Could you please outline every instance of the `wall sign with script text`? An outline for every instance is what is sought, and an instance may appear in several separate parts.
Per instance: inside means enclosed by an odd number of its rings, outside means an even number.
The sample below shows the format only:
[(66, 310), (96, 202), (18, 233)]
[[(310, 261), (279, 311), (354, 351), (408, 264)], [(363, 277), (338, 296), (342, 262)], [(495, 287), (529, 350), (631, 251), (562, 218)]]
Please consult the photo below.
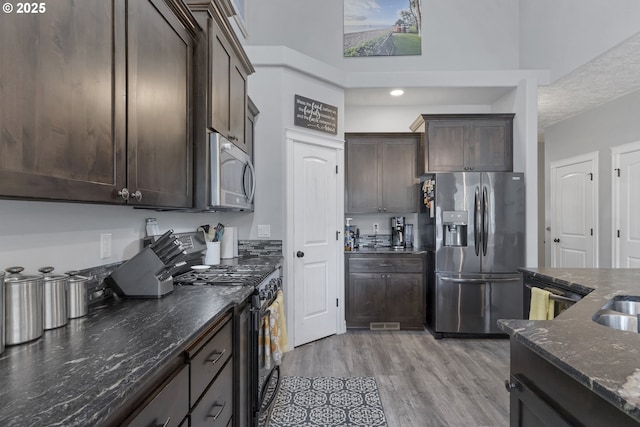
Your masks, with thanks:
[(317, 130), (335, 135), (337, 134), (337, 122), (338, 108), (324, 103), (297, 95), (295, 95), (294, 108), (294, 125)]

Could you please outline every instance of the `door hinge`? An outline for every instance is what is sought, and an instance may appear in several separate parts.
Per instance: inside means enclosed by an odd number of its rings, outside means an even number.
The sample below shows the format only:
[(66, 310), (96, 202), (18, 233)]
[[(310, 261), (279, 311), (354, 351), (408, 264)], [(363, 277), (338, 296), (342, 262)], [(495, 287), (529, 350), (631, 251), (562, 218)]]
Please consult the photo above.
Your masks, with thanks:
[(339, 307), (339, 300), (337, 297), (336, 302), (336, 307)]
[(593, 181), (593, 173), (588, 173), (589, 177), (590, 177), (590, 181)]
[(621, 175), (621, 169), (619, 168), (615, 168), (614, 171), (616, 171), (617, 175), (617, 177), (620, 177)]

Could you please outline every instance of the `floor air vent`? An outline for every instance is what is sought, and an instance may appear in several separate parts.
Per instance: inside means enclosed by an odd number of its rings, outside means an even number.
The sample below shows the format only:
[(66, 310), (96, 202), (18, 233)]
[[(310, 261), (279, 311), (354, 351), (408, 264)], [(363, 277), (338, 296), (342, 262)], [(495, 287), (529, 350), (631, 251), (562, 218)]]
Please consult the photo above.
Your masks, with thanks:
[(370, 322), (370, 330), (400, 330), (400, 326), (399, 322)]

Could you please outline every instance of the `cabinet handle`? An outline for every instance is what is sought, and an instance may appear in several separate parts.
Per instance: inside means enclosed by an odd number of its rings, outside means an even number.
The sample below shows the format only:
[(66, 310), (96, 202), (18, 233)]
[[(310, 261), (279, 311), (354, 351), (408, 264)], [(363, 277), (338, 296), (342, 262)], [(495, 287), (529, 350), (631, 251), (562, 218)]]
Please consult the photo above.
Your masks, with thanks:
[(130, 193), (128, 189), (127, 188), (123, 188), (123, 189), (117, 192), (117, 195), (121, 197), (122, 199), (126, 201), (129, 199)]
[(224, 409), (226, 405), (226, 402), (225, 402), (221, 405), (219, 405), (217, 404), (212, 407), (212, 409), (219, 407), (220, 409), (217, 414), (213, 415), (207, 415), (207, 418), (213, 418), (214, 423), (215, 422), (219, 416), (220, 416)]
[(211, 357), (206, 360), (207, 362), (211, 362), (212, 365), (214, 365), (222, 358), (226, 351), (226, 349), (224, 349), (220, 352), (214, 352), (210, 355), (217, 355), (217, 357), (215, 358), (211, 358)]
[(385, 212), (388, 210), (385, 208), (383, 208), (383, 211)]
[(141, 201), (142, 199), (142, 193), (138, 190), (135, 191), (135, 192), (130, 195), (138, 201)]
[(166, 427), (168, 426), (171, 419), (169, 416), (166, 421), (162, 425), (158, 425), (158, 427)]
[(510, 392), (514, 390), (519, 390), (519, 384), (515, 382), (512, 382), (508, 380), (505, 380), (504, 383), (507, 392)]
[(382, 208), (378, 208), (378, 211), (381, 212), (382, 210)]
[(393, 265), (391, 264), (386, 264), (382, 263), (384, 264), (379, 264), (380, 267), (390, 267)]

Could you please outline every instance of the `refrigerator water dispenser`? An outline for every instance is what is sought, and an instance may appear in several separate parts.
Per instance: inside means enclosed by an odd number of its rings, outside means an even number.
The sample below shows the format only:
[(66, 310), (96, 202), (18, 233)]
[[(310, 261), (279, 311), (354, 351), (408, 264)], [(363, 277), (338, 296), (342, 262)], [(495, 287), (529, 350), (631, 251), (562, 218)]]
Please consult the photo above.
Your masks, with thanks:
[(460, 247), (467, 246), (467, 235), (468, 213), (467, 211), (443, 211), (442, 216), (442, 222), (444, 229), (444, 246), (458, 246)]

